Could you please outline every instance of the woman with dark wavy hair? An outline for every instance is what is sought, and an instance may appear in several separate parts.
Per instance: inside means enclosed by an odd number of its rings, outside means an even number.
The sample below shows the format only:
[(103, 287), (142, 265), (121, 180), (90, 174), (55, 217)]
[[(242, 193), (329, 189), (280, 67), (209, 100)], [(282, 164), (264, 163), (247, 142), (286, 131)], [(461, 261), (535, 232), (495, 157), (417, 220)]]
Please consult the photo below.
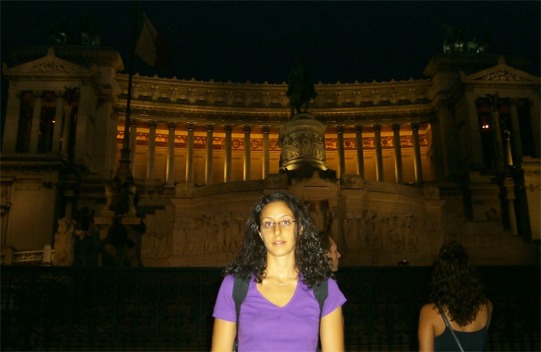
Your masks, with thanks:
[[(248, 292), (241, 306), (238, 321), (238, 351), (315, 351), (320, 336), (322, 351), (344, 351), (342, 306), (346, 300), (333, 277), (329, 261), (318, 237), (318, 232), (305, 205), (292, 195), (284, 192), (279, 192), (262, 196), (254, 206), (248, 219), (243, 246), (235, 260), (225, 268), (225, 276), (218, 294), (213, 315), (215, 319), (212, 343), (212, 351), (232, 351), (237, 333), (237, 319), (233, 291), (234, 279), (249, 279)], [(321, 310), (313, 289), (319, 287), (323, 281), (327, 282), (328, 293)]]
[(483, 351), (492, 311), (492, 304), (485, 296), (483, 286), (475, 272), (474, 267), (462, 245), (454, 240), (442, 246), (436, 259), (433, 264), (430, 303), (423, 306), (420, 312), (418, 331), (419, 351)]
[(320, 231), (319, 234), (320, 239), (323, 248), (326, 252), (331, 264), (331, 270), (334, 272), (338, 271), (339, 267), (339, 261), (342, 255), (338, 249), (337, 243), (331, 235), (329, 231)]

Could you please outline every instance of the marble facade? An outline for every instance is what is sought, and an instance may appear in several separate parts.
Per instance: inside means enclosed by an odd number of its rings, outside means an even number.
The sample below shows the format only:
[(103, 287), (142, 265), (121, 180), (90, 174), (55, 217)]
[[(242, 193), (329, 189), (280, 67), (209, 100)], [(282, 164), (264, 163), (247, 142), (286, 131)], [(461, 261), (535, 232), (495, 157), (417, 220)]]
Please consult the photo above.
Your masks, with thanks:
[[(120, 55), (114, 49), (67, 47), (29, 48), (16, 66), (2, 68), (10, 84), (1, 154), (2, 170), (1, 224), (3, 253), (38, 250), (54, 245), (59, 218), (76, 219), (78, 231), (96, 231), (103, 240), (113, 217), (106, 209), (106, 183), (110, 181), (118, 164), (125, 131), (129, 131), (130, 167), (137, 191), (137, 206), (125, 220), (138, 245), (137, 258), (146, 266), (222, 266), (234, 256), (241, 240), (247, 211), (261, 194), (280, 189), (292, 192), (308, 204), (319, 227), (329, 226), (344, 252), (343, 265), (393, 265), (405, 259), (412, 265), (428, 265), (443, 240), (455, 237), (467, 244), (483, 264), (515, 264), (534, 263), (539, 259), (540, 167), (539, 79), (522, 70), (521, 62), (492, 55), (442, 55), (432, 58), (423, 73), (425, 78), (390, 82), (315, 84), (318, 96), (309, 106), (317, 125), (303, 153), (314, 156), (312, 166), (336, 171), (333, 179), (316, 174), (306, 177), (289, 177), (280, 170), (295, 165), (295, 142), (302, 139), (281, 140), (280, 129), (291, 123), (285, 84), (214, 82), (134, 76), (131, 121), (127, 130), (124, 122), (128, 79)], [(501, 121), (506, 131), (493, 132), (494, 122)]]

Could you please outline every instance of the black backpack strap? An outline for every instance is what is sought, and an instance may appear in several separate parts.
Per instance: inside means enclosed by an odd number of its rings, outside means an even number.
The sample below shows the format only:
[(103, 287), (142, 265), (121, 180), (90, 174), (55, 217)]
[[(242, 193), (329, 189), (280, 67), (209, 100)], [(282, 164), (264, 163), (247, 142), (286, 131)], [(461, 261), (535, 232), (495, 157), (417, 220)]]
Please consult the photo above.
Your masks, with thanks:
[[(248, 292), (249, 284), (249, 279), (245, 279), (234, 277), (233, 294), (233, 298), (235, 302), (236, 314), (236, 330), (238, 336), (238, 330), (240, 310), (241, 305), (246, 297)], [(235, 340), (235, 346), (237, 342), (237, 336)]]
[(313, 288), (314, 294), (319, 304), (320, 310), (320, 318), (321, 318), (323, 306), (326, 299), (328, 295), (328, 280), (324, 280), (319, 283)]
[[(322, 311), (324, 303), (328, 295), (328, 280), (324, 280), (319, 283), (313, 287), (313, 291), (316, 299), (317, 299), (320, 309), (319, 321), (321, 324)], [(318, 338), (318, 346), (316, 351), (319, 352), (322, 350), (320, 341)], [(318, 328), (318, 332), (319, 334), (319, 330)]]

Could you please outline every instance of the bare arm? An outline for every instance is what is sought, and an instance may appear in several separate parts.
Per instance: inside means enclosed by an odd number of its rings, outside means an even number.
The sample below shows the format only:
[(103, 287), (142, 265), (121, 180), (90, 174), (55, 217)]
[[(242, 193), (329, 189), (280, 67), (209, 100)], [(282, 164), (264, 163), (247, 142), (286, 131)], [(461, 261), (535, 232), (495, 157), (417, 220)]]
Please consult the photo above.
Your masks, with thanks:
[(423, 306), (420, 312), (418, 327), (419, 351), (425, 352), (434, 351), (434, 327), (433, 323), (436, 312), (433, 308), (433, 304), (428, 304)]
[(329, 351), (336, 352), (345, 350), (344, 343), (344, 323), (342, 311), (342, 307), (340, 306), (326, 316), (322, 317), (320, 327), (320, 334), (322, 351), (324, 352)]
[(236, 323), (227, 321), (220, 319), (215, 319), (213, 332), (211, 352), (218, 352), (233, 351), (233, 346), (236, 334)]

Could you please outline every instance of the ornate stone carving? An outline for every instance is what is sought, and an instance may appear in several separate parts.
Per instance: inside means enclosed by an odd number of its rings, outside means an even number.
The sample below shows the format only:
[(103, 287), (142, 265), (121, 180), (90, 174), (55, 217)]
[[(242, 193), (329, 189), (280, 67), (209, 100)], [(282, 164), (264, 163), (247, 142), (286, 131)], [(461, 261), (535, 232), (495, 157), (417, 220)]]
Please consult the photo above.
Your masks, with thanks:
[(66, 74), (76, 74), (80, 73), (80, 71), (68, 66), (53, 62), (47, 62), (36, 65), (28, 71), (34, 73), (55, 74), (59, 73)]
[(528, 82), (528, 80), (524, 78), (505, 69), (499, 69), (499, 70), (491, 72), (483, 76), (478, 78), (477, 80), (483, 81), (507, 81), (524, 82)]
[(314, 118), (312, 114), (296, 114), (291, 121), (281, 126), (278, 144), (282, 149), (280, 167), (283, 169), (294, 170), (302, 164), (311, 164), (315, 169), (322, 170), (326, 170), (326, 159), (324, 142), (324, 138), (326, 126)]

